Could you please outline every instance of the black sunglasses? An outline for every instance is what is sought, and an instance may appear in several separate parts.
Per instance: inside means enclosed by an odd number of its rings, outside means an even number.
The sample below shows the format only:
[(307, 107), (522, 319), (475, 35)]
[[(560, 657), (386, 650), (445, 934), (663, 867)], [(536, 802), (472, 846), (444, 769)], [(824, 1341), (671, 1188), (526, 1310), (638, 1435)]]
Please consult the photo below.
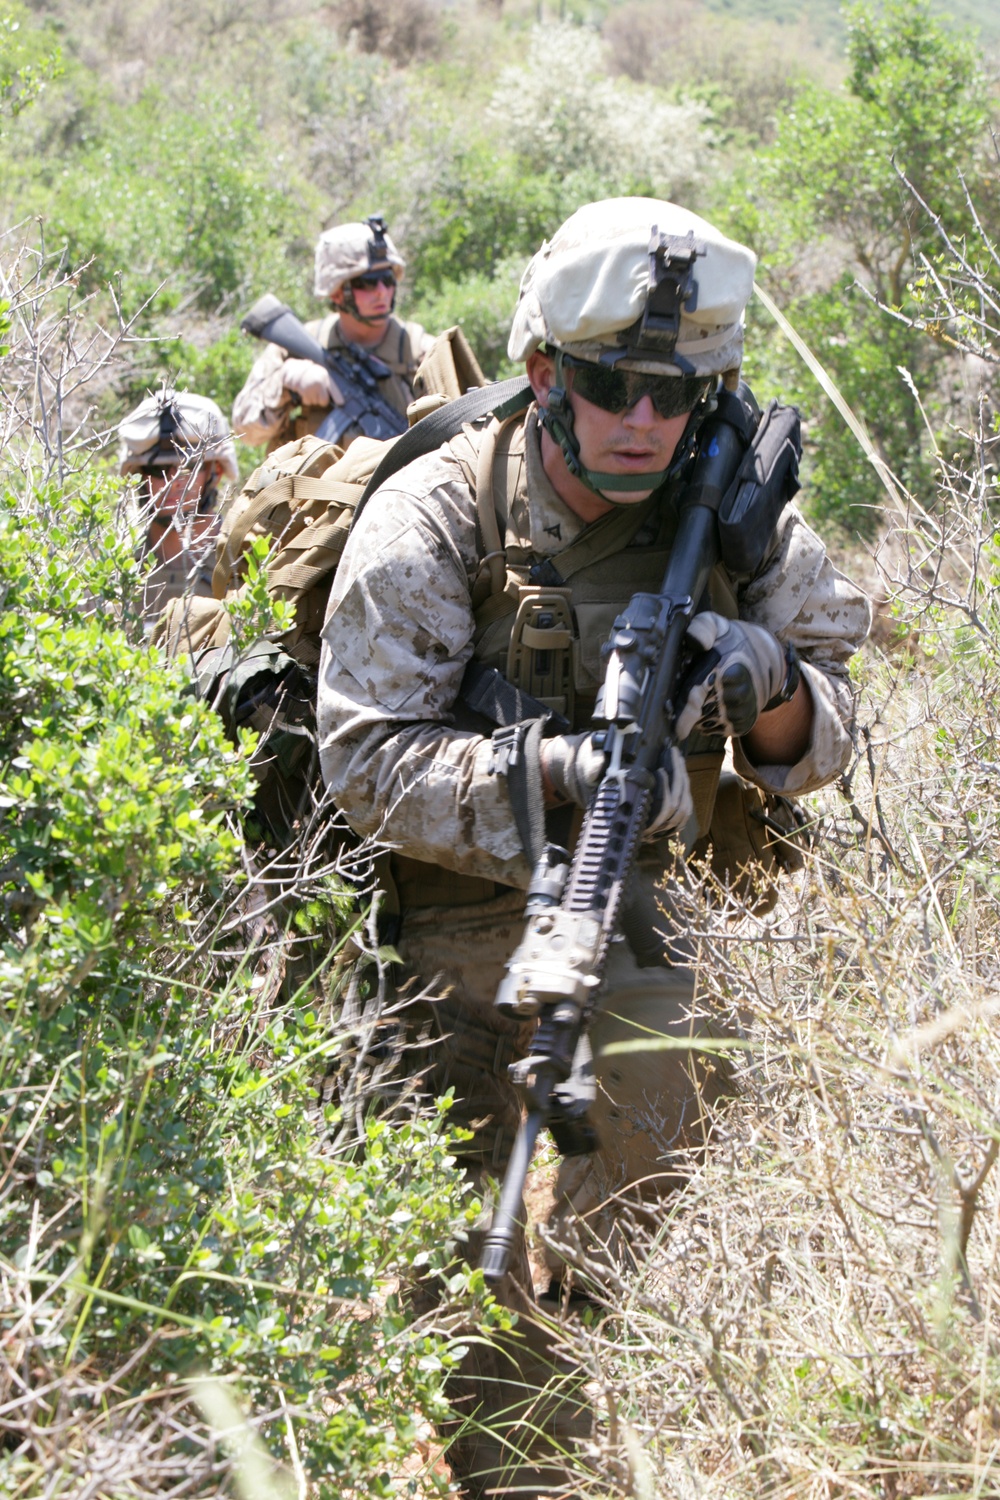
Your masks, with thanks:
[(667, 418), (689, 413), (706, 397), (715, 384), (714, 378), (660, 376), (616, 368), (580, 360), (570, 355), (563, 355), (563, 364), (573, 371), (572, 392), (605, 411), (619, 413), (632, 408), (648, 393), (658, 415)]
[(395, 273), (391, 270), (380, 270), (359, 275), (351, 278), (350, 284), (353, 289), (371, 289), (380, 285), (390, 288), (395, 288), (397, 284)]

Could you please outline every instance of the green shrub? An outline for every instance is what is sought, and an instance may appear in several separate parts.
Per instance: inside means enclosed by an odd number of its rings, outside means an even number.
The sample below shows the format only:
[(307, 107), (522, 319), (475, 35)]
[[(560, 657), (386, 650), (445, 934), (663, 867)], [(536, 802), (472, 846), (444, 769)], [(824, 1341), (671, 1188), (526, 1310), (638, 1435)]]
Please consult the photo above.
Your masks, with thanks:
[[(987, 217), (995, 212), (995, 195), (985, 179), (983, 150), (988, 138), (988, 101), (974, 46), (935, 20), (925, 0), (896, 0), (878, 10), (858, 5), (848, 13), (848, 81), (842, 93), (807, 85), (783, 117), (773, 146), (760, 153), (752, 182), (732, 215), (732, 231), (756, 247), (763, 257), (759, 275), (871, 432), (876, 449), (903, 482), (926, 501), (932, 488), (931, 435), (901, 369), (918, 384), (931, 427), (942, 432), (950, 412), (954, 375), (940, 349), (907, 324), (918, 310), (911, 286), (926, 257), (937, 257), (942, 246), (931, 217), (922, 214), (898, 175), (903, 172), (934, 214), (945, 216), (958, 240), (972, 227), (967, 187)], [(783, 392), (816, 414), (810, 435), (814, 455), (812, 504), (816, 515), (872, 537), (879, 525), (878, 490), (854, 440), (788, 348), (775, 339), (770, 355)], [(875, 302), (902, 316), (895, 323), (886, 318)]]
[[(267, 887), (242, 839), (239, 815), (252, 793), (247, 741), (234, 749), (182, 663), (169, 665), (143, 639), (138, 607), (143, 571), (117, 483), (91, 469), (42, 485), (35, 436), (25, 435), (0, 454), (0, 939), (0, 1269), (0, 1338), (0, 1488), (76, 1493), (97, 1452), (113, 1445), (123, 1493), (155, 1471), (216, 1495), (222, 1471), (186, 1383), (198, 1371), (238, 1385), (241, 1401), (272, 1451), (315, 1481), (320, 1495), (388, 1495), (422, 1421), (444, 1415), (443, 1382), (461, 1347), (454, 1333), (477, 1307), (487, 1326), (495, 1316), (479, 1275), (463, 1267), (456, 1237), (478, 1212), (450, 1158), (445, 1104), (428, 1118), (368, 1116), (363, 1093), (320, 1104), (322, 1075), (357, 1066), (357, 1025), (338, 1019), (346, 965), (336, 957), (355, 918), (351, 889), (330, 869), (302, 883), (295, 927), (324, 949), (327, 977), (284, 999), (285, 932), (266, 912)], [(413, 1321), (406, 1290), (425, 1277), (441, 1277), (444, 1303), (438, 1318)], [(13, 402), (10, 431), (37, 388), (53, 394), (41, 364)], [(58, 1392), (55, 1410), (35, 1402), (36, 1385)], [(25, 347), (14, 341), (11, 369), (23, 368)], [(66, 436), (51, 424), (41, 435), (54, 447)]]
[(4, 120), (17, 116), (41, 94), (48, 81), (59, 76), (62, 70), (62, 58), (54, 37), (47, 29), (33, 26), (27, 9), (21, 4), (7, 1), (0, 12), (0, 135)]

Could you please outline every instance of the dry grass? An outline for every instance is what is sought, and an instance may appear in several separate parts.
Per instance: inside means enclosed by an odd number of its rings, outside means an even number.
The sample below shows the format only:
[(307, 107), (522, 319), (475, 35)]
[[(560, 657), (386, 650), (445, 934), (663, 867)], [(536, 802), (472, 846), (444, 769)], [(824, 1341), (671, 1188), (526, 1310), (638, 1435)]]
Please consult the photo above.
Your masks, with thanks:
[(705, 903), (702, 890), (686, 892), (688, 920), (701, 935), (702, 983), (714, 1005), (740, 1008), (748, 1050), (735, 1053), (740, 1092), (718, 1112), (713, 1148), (692, 1170), (655, 1237), (636, 1225), (639, 1268), (606, 1291), (603, 1313), (586, 1326), (572, 1319), (563, 1332), (592, 1373), (605, 1413), (592, 1490), (639, 1496), (888, 1500), (935, 1495), (1000, 1496), (1000, 1171), (1000, 886), (996, 856), (1000, 826), (1000, 624), (992, 475), (998, 441), (986, 424), (971, 469), (943, 468), (936, 515), (897, 530), (880, 552), (895, 630), (866, 651), (861, 667), (857, 759), (840, 787), (812, 800), (821, 836), (777, 911), (764, 921)]

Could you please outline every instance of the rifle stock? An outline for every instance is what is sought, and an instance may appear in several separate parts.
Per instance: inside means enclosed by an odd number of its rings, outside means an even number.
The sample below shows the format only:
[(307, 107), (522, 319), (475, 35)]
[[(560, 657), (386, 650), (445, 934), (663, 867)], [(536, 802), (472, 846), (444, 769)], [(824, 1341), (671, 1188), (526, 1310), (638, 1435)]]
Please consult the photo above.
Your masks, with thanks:
[(327, 368), (327, 353), (290, 308), (272, 294), (264, 294), (252, 307), (241, 322), (241, 330), (257, 338), (277, 344), (293, 357), (307, 359)]
[[(608, 665), (594, 716), (596, 736), (602, 737), (607, 766), (588, 808), (571, 863), (564, 851), (546, 847), (528, 891), (525, 934), (508, 964), (495, 1004), (510, 1015), (538, 1017), (539, 1023), (529, 1055), (509, 1070), (527, 1106), (481, 1258), (485, 1279), (494, 1286), (502, 1279), (521, 1220), (524, 1185), (538, 1133), (547, 1125), (564, 1155), (595, 1149), (587, 1114), (595, 1089), (587, 1031), (644, 832), (656, 771), (665, 748), (674, 744), (675, 694), (683, 666), (684, 636), (717, 560), (759, 563), (784, 505), (797, 486), (798, 413), (772, 404), (763, 423), (750, 391), (742, 385), (738, 396), (723, 391), (716, 413), (702, 424), (690, 480), (680, 499), (678, 529), (660, 593), (635, 595), (616, 621), (604, 651)], [(769, 426), (772, 440), (763, 459), (756, 442)]]
[(337, 443), (350, 426), (357, 425), (366, 436), (382, 440), (401, 435), (408, 427), (407, 419), (389, 405), (378, 389), (378, 381), (391, 373), (390, 368), (365, 349), (324, 349), (287, 305), (271, 294), (264, 294), (241, 320), (241, 329), (253, 336), (276, 344), (294, 357), (313, 361), (331, 372), (344, 398), (343, 404), (334, 406), (315, 433), (321, 440)]

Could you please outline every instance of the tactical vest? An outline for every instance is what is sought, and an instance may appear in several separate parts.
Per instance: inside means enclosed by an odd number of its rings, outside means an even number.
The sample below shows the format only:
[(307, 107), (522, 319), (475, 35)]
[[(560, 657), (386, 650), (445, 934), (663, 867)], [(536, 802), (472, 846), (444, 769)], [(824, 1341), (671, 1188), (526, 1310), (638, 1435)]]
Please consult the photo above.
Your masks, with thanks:
[[(153, 635), (169, 654), (190, 653), (211, 701), (218, 701), (228, 728), (240, 723), (267, 733), (258, 774), (261, 812), (280, 840), (316, 778), (315, 676), (328, 594), (356, 508), (389, 444), (359, 438), (346, 453), (310, 436), (281, 450), (255, 472), (223, 518), (211, 599), (185, 597), (170, 602)], [(676, 526), (669, 500), (617, 508), (549, 560), (556, 581), (538, 580), (532, 555), (501, 544), (524, 473), (523, 418), (469, 430), (450, 441), (476, 502), (480, 566), (472, 588), (475, 657), (565, 717), (574, 730), (586, 729), (603, 672), (599, 650), (617, 613), (636, 590), (659, 590)], [(235, 666), (225, 660), (231, 625), (226, 601), (244, 594), (246, 552), (254, 538), (266, 534), (276, 538), (269, 565), (268, 591), (292, 607), (295, 623), (281, 637), (257, 641), (241, 652)], [(460, 875), (394, 853), (389, 906), (462, 905), (487, 901), (504, 889), (490, 880)], [(773, 816), (765, 824), (729, 787), (723, 829), (711, 828), (720, 879), (734, 875), (750, 857), (774, 864)], [(701, 739), (686, 757), (701, 835), (708, 837), (724, 753), (724, 741)], [(707, 587), (711, 609), (736, 618), (736, 592), (729, 574), (717, 566)], [(301, 672), (301, 688), (288, 688), (290, 666)], [(468, 725), (488, 734), (491, 724)]]
[[(473, 656), (485, 666), (497, 668), (509, 682), (567, 719), (572, 733), (588, 729), (604, 671), (601, 649), (617, 616), (635, 593), (660, 591), (678, 521), (668, 494), (640, 504), (614, 508), (561, 551), (539, 563), (527, 550), (503, 543), (515, 498), (524, 485), (525, 426), (522, 414), (501, 425), (494, 420), (484, 432), (467, 429), (450, 444), (476, 500), (478, 538), (483, 561), (472, 591), (475, 626)], [(401, 908), (431, 905), (467, 905), (489, 900), (503, 889), (487, 879), (458, 874), (394, 853), (391, 866)], [(708, 834), (725, 750), (724, 740), (699, 736), (689, 749), (687, 763), (700, 837)], [(738, 615), (736, 589), (728, 573), (718, 564), (708, 581), (708, 607), (730, 619)]]

